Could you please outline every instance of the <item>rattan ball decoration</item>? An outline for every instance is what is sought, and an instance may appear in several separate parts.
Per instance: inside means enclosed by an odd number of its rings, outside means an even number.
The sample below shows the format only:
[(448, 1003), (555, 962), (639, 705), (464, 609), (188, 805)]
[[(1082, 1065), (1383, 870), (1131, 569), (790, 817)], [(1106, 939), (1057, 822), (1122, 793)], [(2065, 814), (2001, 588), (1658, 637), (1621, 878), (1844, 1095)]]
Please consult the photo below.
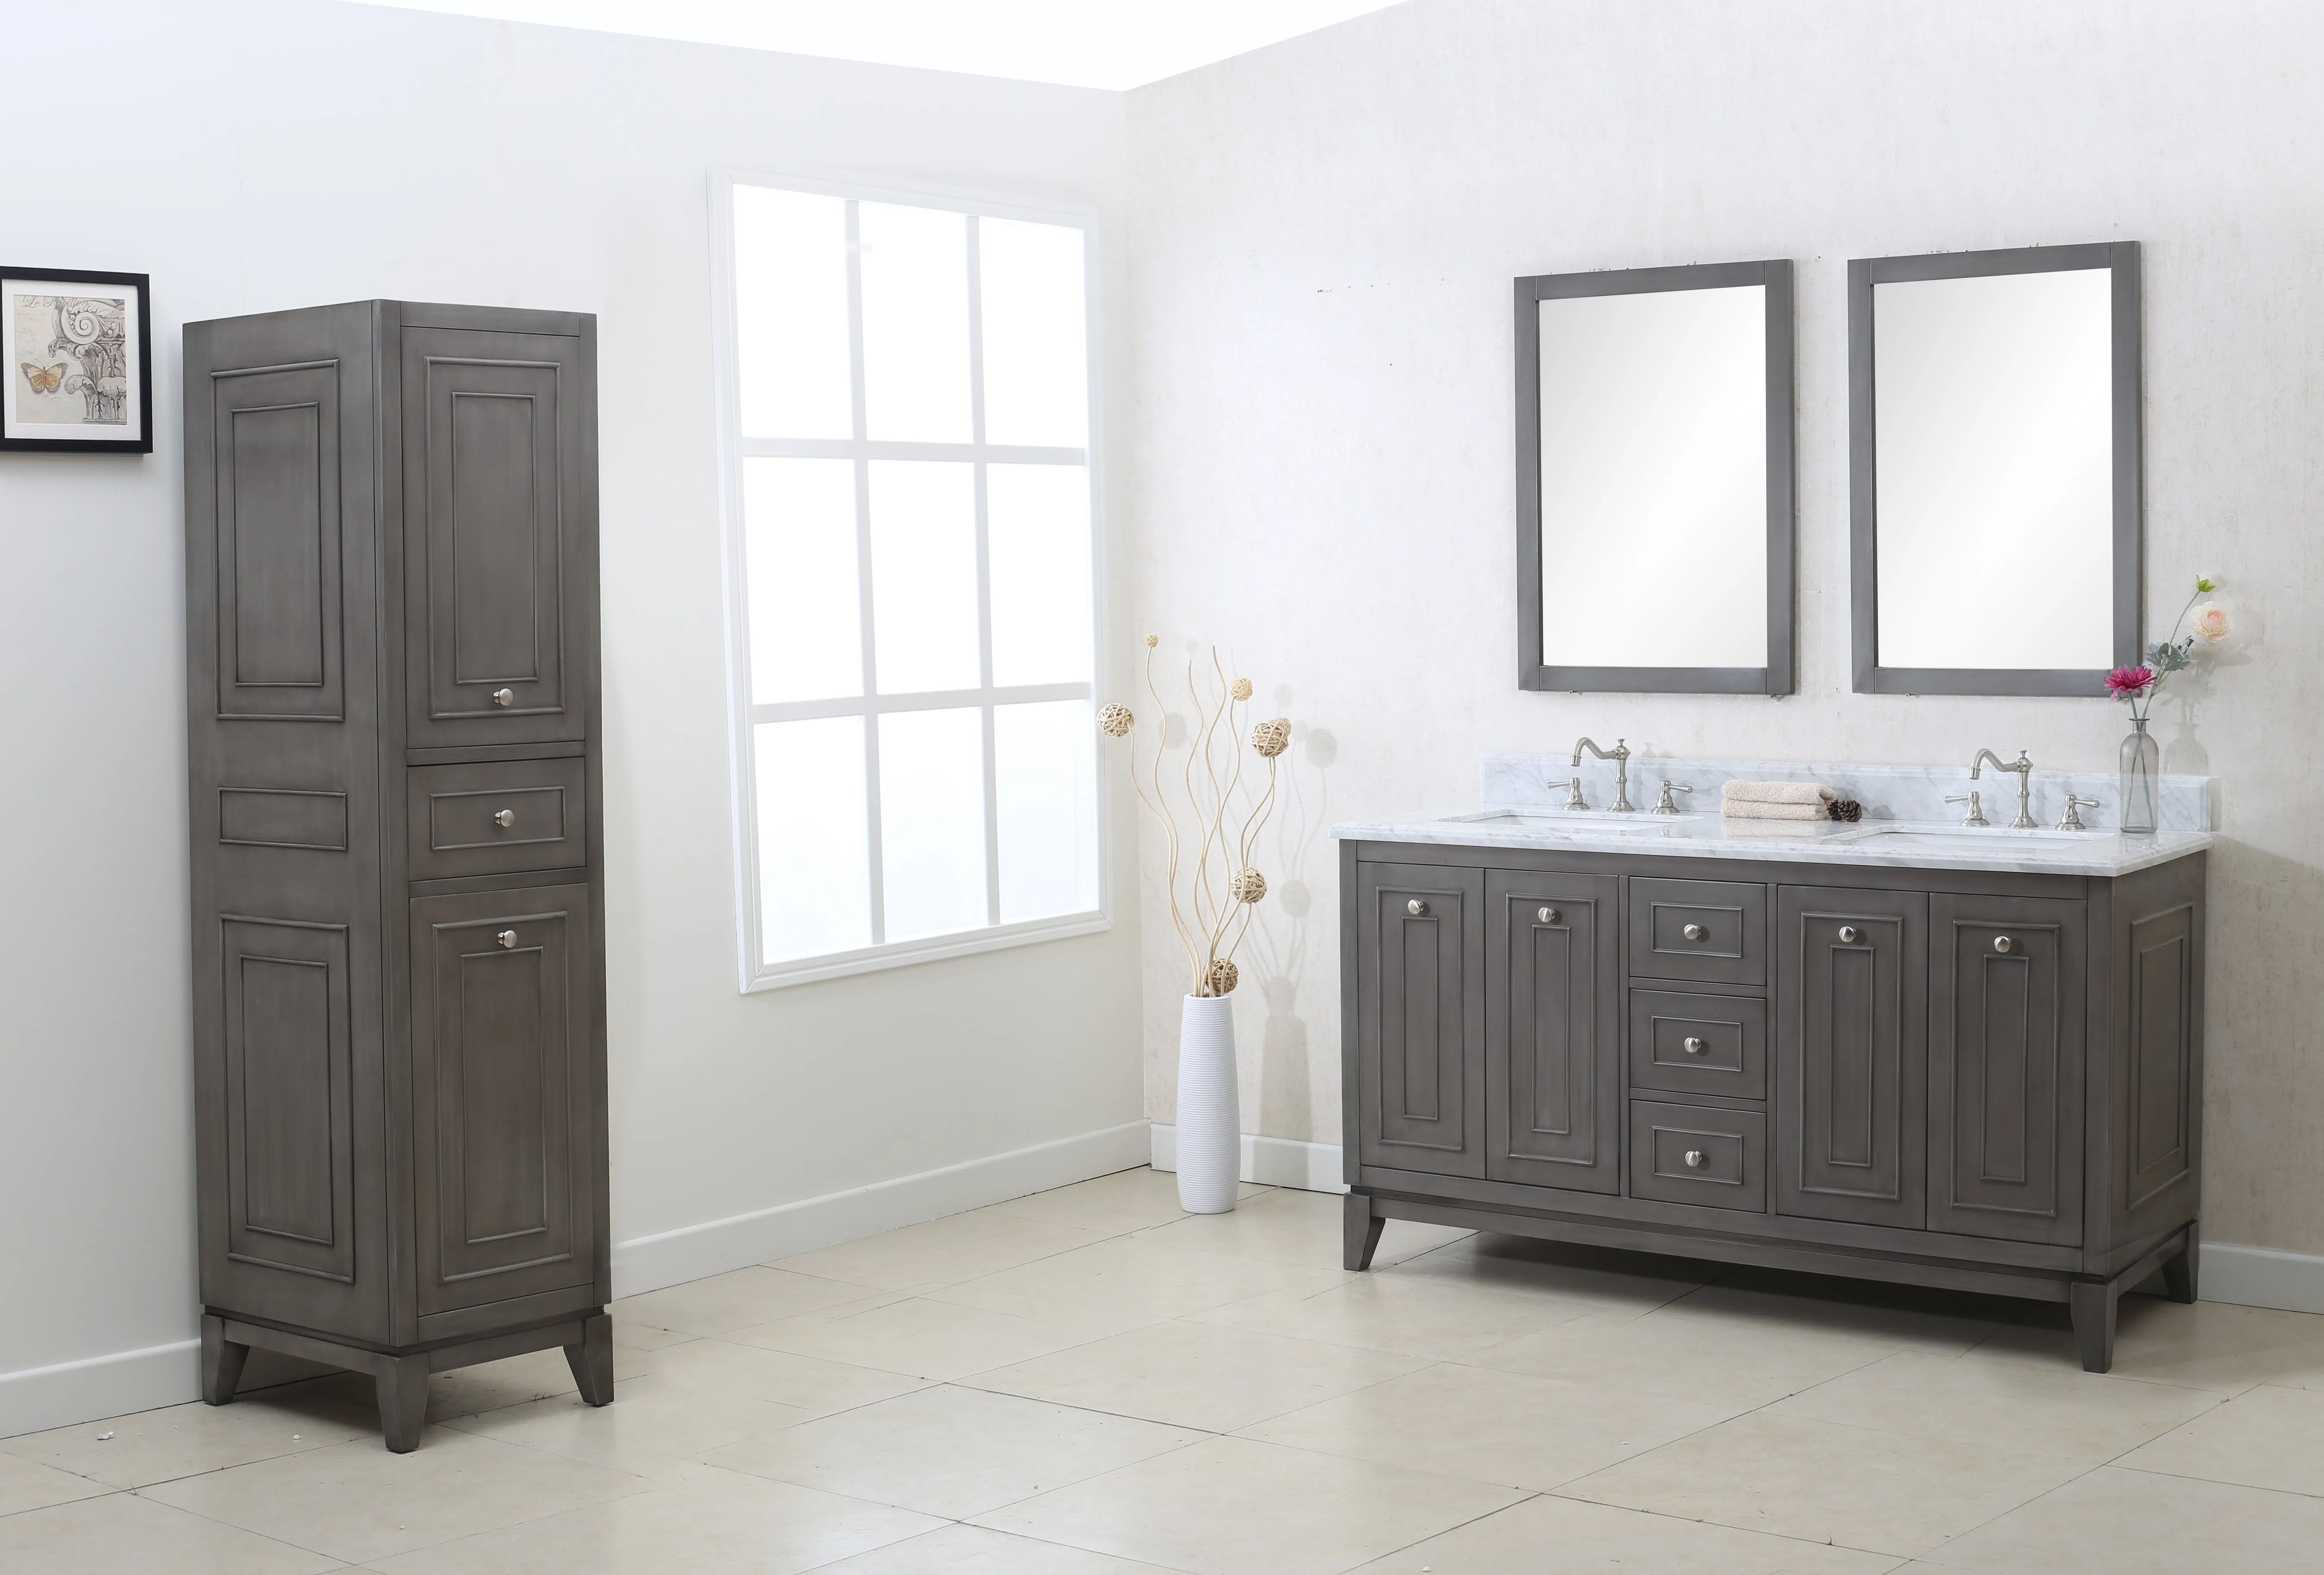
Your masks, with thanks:
[(1253, 686), (1250, 680), (1246, 677), (1238, 677), (1232, 681), (1229, 690), (1232, 699), (1238, 702), (1248, 701), (1253, 693)]
[(1288, 746), (1291, 725), (1287, 718), (1275, 717), (1256, 724), (1251, 735), (1251, 746), (1262, 757), (1271, 759), (1281, 755)]
[(1119, 703), (1109, 703), (1101, 709), (1098, 719), (1101, 727), (1105, 733), (1117, 738), (1125, 736), (1131, 732), (1134, 724), (1134, 714), (1129, 707)]
[(1268, 889), (1268, 883), (1262, 872), (1252, 867), (1244, 867), (1233, 876), (1230, 883), (1230, 893), (1236, 901), (1245, 904), (1254, 904), (1264, 898)]
[(1231, 993), (1239, 982), (1239, 972), (1236, 965), (1231, 959), (1220, 958), (1212, 962), (1206, 974), (1209, 993), (1213, 996), (1224, 996)]

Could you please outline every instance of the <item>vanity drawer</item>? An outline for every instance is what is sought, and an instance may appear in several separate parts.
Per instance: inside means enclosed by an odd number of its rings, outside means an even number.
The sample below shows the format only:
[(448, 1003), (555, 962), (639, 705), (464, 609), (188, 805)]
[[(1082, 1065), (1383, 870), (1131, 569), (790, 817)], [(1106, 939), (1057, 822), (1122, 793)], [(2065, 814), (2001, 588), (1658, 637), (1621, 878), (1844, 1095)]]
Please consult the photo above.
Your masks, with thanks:
[(1629, 880), (1628, 968), (1634, 977), (1757, 986), (1766, 982), (1766, 888), (1761, 884), (1635, 878)]
[(1765, 1112), (1634, 1100), (1629, 1106), (1629, 1194), (1636, 1198), (1758, 1212), (1766, 1211), (1766, 1129)]
[(1759, 997), (1636, 990), (1629, 995), (1628, 1072), (1631, 1088), (1683, 1093), (1702, 1093), (1755, 1100), (1766, 1098), (1767, 1004)]
[(578, 758), (419, 767), (407, 772), (410, 879), (419, 880), (586, 866), (585, 761)]

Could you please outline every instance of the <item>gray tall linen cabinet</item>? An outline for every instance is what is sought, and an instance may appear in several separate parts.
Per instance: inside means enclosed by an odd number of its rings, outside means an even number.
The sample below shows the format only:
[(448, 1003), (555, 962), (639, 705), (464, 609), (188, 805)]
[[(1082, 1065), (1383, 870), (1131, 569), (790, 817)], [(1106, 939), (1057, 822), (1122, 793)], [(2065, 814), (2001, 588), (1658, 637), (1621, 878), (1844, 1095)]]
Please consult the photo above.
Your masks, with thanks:
[(417, 1446), (430, 1372), (561, 1345), (586, 1402), (611, 1401), (599, 689), (595, 318), (586, 315), (376, 300), (192, 324), (184, 328), (193, 1014), (204, 1397), (228, 1403), (252, 1346), (374, 1375), (388, 1449)]

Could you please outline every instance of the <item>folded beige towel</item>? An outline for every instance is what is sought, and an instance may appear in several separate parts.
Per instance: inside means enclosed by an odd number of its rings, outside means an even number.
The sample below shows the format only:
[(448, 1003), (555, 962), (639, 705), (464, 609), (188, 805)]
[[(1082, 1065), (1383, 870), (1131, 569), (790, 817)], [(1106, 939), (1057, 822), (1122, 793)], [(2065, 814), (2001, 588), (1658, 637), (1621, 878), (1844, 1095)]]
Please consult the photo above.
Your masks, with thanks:
[(1820, 821), (1831, 818), (1828, 806), (1837, 796), (1819, 784), (1801, 782), (1761, 782), (1730, 780), (1722, 787), (1721, 815), (1735, 818), (1797, 821)]

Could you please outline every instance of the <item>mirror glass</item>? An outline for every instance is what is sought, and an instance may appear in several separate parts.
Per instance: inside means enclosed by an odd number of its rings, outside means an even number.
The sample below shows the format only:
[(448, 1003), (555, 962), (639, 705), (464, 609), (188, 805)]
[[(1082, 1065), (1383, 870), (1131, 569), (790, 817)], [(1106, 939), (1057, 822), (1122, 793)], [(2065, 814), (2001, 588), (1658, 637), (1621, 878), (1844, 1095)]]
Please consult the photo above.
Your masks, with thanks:
[(2128, 367), (2118, 364), (2123, 296), (2114, 245), (1880, 260), (1851, 264), (1855, 492), (1858, 688), (1918, 693), (2097, 694), (2106, 669), (2135, 652), (2136, 469), (2117, 448), (2126, 432), (2135, 446), (2135, 295), (2132, 296)]
[(1535, 688), (1785, 692), (1790, 686), (1790, 348), (1788, 265), (1756, 263), (1543, 277), (1519, 281), (1520, 385), (1521, 685)]

